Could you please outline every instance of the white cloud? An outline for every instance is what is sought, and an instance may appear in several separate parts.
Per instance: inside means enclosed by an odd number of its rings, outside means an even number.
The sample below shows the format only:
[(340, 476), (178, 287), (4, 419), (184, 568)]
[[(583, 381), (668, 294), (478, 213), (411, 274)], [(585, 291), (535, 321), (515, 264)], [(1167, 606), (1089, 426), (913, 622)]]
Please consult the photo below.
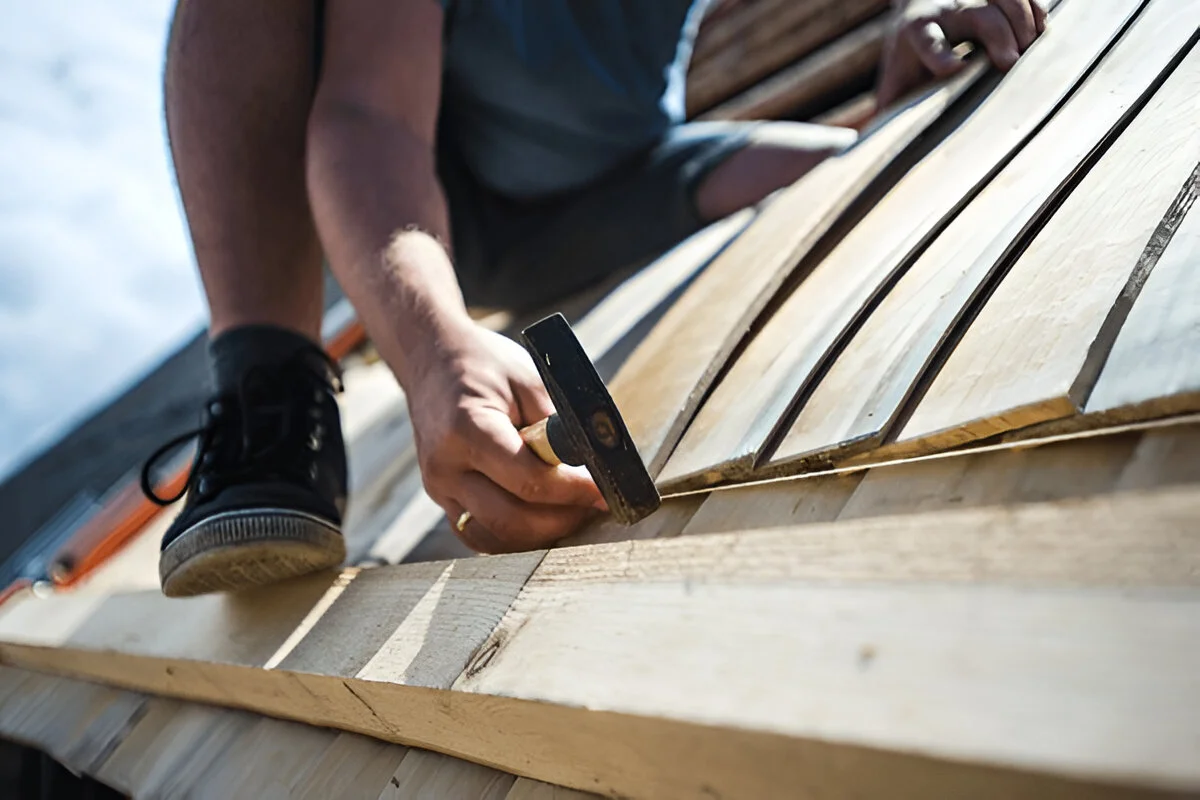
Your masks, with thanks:
[(0, 194), (0, 479), (160, 360), (204, 323), (204, 308), (175, 193), (166, 149), (161, 106), (162, 60), (171, 0), (40, 0), (36, 3), (6, 3), (0, 6)]

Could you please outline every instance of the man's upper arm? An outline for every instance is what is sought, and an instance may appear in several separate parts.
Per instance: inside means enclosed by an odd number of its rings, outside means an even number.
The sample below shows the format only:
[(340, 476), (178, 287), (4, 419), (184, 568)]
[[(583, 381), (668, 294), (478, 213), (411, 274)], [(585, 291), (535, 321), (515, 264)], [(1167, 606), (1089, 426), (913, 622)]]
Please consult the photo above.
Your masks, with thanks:
[(316, 99), (317, 108), (333, 106), (388, 118), (388, 122), (404, 127), (418, 140), (431, 146), (434, 142), (441, 87), (443, 10), (436, 0), (328, 0), (325, 13), (323, 58)]

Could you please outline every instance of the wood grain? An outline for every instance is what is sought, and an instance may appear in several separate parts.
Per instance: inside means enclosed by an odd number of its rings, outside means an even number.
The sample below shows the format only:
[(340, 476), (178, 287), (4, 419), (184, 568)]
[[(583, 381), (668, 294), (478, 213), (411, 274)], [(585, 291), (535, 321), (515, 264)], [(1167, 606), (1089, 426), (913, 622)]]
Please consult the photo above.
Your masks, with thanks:
[(1097, 3), (1066, 3), (1048, 31), (999, 84), (993, 93), (949, 136), (902, 179), (805, 278), (755, 336), (701, 408), (659, 478), (664, 490), (692, 488), (727, 478), (745, 478), (780, 421), (852, 327), (909, 262), (991, 178), (1065, 98), (1141, 4), (1133, 0), (1106, 0)]
[(1025, 234), (1072, 185), (1089, 156), (1120, 129), (1152, 91), (1156, 80), (1194, 36), (1186, 24), (1200, 8), (1200, 3), (1153, 2), (1076, 94), (929, 246), (886, 295), (816, 385), (764, 467), (774, 473), (804, 468), (807, 463), (831, 461), (881, 445), (916, 385), (955, 326), (1009, 258)]
[[(238, 614), (264, 613), (271, 631), (281, 615), (264, 596), (251, 609), (143, 594), (133, 600), (93, 602), (70, 594), (39, 600), (47, 614), (3, 616), (3, 661), (187, 699), (221, 703), (427, 748), (573, 788), (634, 797), (762, 797), (798, 782), (838, 796), (1120, 796), (1127, 788), (1196, 791), (1200, 786), (1197, 670), (1200, 666), (1199, 492), (1191, 488), (1086, 499), (793, 526), (772, 530), (552, 550), (463, 668), (447, 658), (437, 679), (410, 680), (407, 655), (371, 677), (345, 676), (343, 648), (359, 648), (363, 633), (352, 625), (314, 626), (304, 672), (246, 664), (245, 654), (266, 648), (231, 645), (215, 633), (226, 622), (230, 639), (245, 638), (256, 626)], [(486, 566), (509, 572), (499, 557), (475, 559), (481, 599), (464, 583), (459, 600), (434, 581), (405, 618), (436, 619), (443, 603), (454, 620), (472, 608), (495, 609)], [(344, 590), (324, 612), (331, 619), (379, 618), (378, 597)], [(424, 578), (402, 565), (375, 570), (405, 585)], [(184, 624), (215, 634), (186, 644), (168, 632)], [(452, 640), (454, 628), (428, 627), (430, 647)], [(82, 602), (95, 611), (86, 620), (52, 607)]]
[(825, 234), (863, 189), (964, 91), (978, 73), (974, 72), (936, 90), (898, 110), (844, 154), (829, 159), (765, 205), (754, 221), (690, 286), (635, 349), (609, 386), (651, 474), (658, 472), (707, 389), (755, 319), (809, 249)]
[(700, 120), (734, 120), (779, 119), (795, 114), (853, 82), (870, 76), (876, 69), (881, 56), (885, 38), (891, 26), (891, 18), (886, 15), (868, 21), (826, 46), (699, 116)]
[[(1144, 279), (1150, 268), (1138, 259), (1144, 253), (1162, 253), (1153, 235), (1200, 159), (1200, 52), (1188, 57), (1052, 217), (1007, 274), (956, 346), (897, 436), (896, 451), (908, 453), (951, 446), (1075, 413), (1083, 402), (1131, 304), (1130, 278)], [(1200, 3), (1188, 2), (1187, 8), (1200, 11)]]
[(720, 36), (716, 30), (709, 32), (708, 42), (698, 45), (687, 79), (687, 109), (689, 116), (694, 116), (809, 53), (868, 19), (889, 9), (889, 0), (761, 0), (758, 5), (763, 24), (747, 25), (728, 38)]
[(1200, 213), (1193, 206), (1197, 190), (1198, 167), (1193, 175), (1182, 222), (1139, 293), (1087, 402), (1085, 411), (1128, 419), (1200, 410)]

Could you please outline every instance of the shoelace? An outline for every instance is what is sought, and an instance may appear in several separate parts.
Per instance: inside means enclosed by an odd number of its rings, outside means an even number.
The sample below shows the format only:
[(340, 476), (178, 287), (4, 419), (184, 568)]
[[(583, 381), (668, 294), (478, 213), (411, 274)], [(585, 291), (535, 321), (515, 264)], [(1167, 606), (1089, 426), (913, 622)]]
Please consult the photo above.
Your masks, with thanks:
[[(180, 434), (162, 445), (144, 462), (140, 477), (141, 490), (148, 499), (160, 506), (171, 505), (192, 489), (202, 499), (218, 492), (225, 485), (254, 476), (279, 476), (298, 482), (316, 480), (316, 455), (321, 449), (325, 432), (320, 404), (327, 390), (342, 391), (340, 371), (324, 352), (314, 348), (298, 354), (276, 369), (253, 367), (243, 376), (234, 392), (211, 398), (206, 405), (203, 423), (198, 427)], [(156, 493), (151, 478), (155, 465), (166, 455), (193, 438), (198, 438), (197, 449), (187, 476), (179, 492), (169, 498)], [(307, 416), (311, 426), (304, 435), (295, 435), (297, 411)], [(269, 387), (266, 394), (274, 394), (277, 402), (263, 402), (263, 386)], [(313, 371), (314, 367), (323, 368), (327, 376), (323, 382)], [(241, 428), (232, 440), (226, 436), (230, 427)], [(230, 419), (230, 405), (237, 409), (236, 419)]]

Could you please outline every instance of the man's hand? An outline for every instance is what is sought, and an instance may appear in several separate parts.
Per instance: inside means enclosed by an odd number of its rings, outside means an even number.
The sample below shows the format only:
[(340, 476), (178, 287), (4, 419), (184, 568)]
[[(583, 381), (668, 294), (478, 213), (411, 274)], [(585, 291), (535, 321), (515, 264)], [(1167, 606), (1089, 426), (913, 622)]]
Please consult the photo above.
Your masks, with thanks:
[(897, 27), (885, 47), (877, 95), (878, 108), (883, 108), (932, 78), (945, 79), (961, 71), (965, 65), (963, 58), (954, 52), (954, 46), (966, 42), (974, 42), (984, 49), (992, 63), (1006, 72), (1045, 29), (1047, 15), (1036, 0), (909, 0), (900, 11)]
[(452, 523), (466, 509), (473, 517), (459, 536), (474, 550), (493, 554), (542, 548), (574, 530), (593, 509), (604, 509), (601, 495), (587, 472), (581, 468), (545, 465), (524, 443), (517, 428), (544, 418), (555, 411), (531, 359), (519, 344), (472, 324), (455, 332), (437, 348), (437, 357), (426, 364), (420, 377), (409, 382), (409, 404), (426, 492), (445, 510)]

